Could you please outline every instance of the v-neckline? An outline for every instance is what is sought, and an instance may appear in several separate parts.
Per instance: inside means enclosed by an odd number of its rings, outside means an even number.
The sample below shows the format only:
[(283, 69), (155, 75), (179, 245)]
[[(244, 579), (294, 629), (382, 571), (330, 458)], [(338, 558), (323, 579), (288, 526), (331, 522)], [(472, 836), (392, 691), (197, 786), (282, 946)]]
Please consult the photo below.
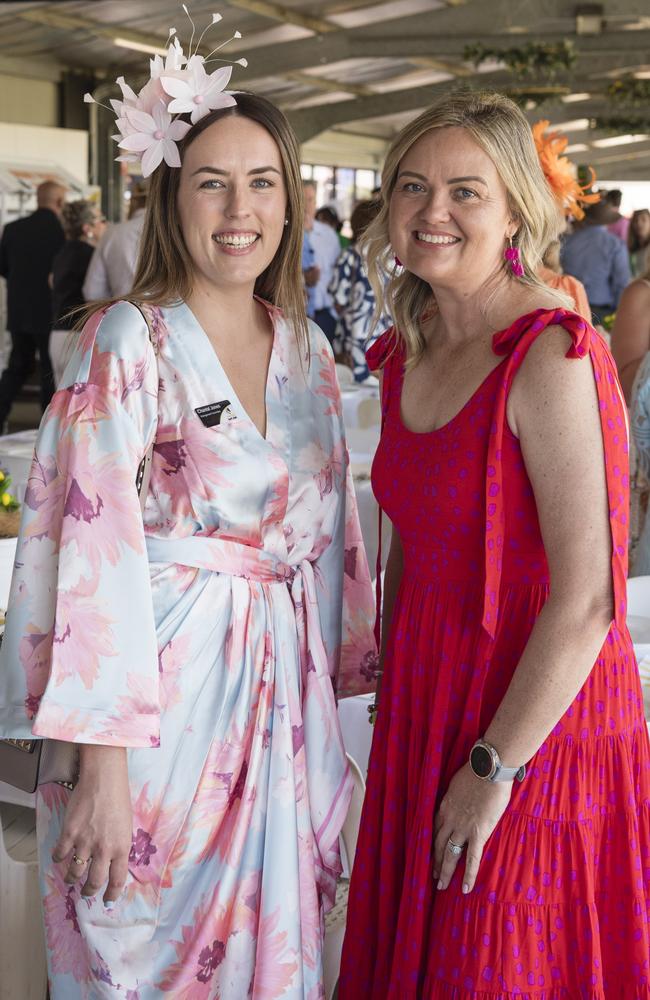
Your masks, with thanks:
[(246, 420), (260, 440), (269, 443), (269, 389), (277, 346), (277, 327), (272, 306), (263, 299), (254, 296), (255, 300), (265, 309), (271, 323), (272, 331), (272, 340), (264, 387), (265, 433), (263, 434), (244, 406), (235, 390), (216, 349), (191, 307), (185, 302), (181, 303), (187, 312), (192, 322), (200, 332), (207, 352), (211, 355), (231, 397), (230, 403), (234, 403), (240, 415)]

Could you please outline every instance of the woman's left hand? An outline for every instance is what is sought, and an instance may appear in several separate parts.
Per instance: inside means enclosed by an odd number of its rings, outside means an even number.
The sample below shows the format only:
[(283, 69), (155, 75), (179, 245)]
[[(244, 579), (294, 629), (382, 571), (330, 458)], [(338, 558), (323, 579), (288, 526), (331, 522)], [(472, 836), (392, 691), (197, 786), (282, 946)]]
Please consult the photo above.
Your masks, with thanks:
[(467, 763), (452, 778), (435, 818), (434, 866), (433, 870), (438, 889), (447, 889), (462, 854), (455, 855), (448, 848), (449, 841), (464, 848), (465, 858), (465, 875), (463, 881), (463, 893), (470, 892), (474, 887), (485, 844), (496, 827), (508, 804), (512, 790), (512, 782), (492, 782), (477, 778)]

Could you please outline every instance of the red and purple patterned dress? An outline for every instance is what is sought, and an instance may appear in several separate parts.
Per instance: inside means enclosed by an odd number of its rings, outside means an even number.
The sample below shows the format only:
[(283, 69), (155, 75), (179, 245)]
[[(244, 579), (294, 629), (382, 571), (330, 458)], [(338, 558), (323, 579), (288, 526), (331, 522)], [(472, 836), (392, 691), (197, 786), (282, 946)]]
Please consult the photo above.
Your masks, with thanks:
[[(602, 339), (577, 315), (562, 309), (530, 313), (493, 338), (494, 349), (503, 359), (451, 421), (430, 433), (411, 433), (399, 419), (404, 353), (388, 332), (370, 349), (370, 368), (383, 367), (385, 426), (373, 468), (373, 486), (379, 502), (399, 532), (404, 552), (404, 570), (393, 614), (361, 832), (353, 875), (339, 1000), (650, 1000), (650, 752), (638, 672), (625, 618), (628, 487), (627, 429), (614, 364)], [(569, 358), (591, 357), (600, 405), (610, 512), (615, 619), (584, 687), (530, 762), (527, 778), (515, 787), (508, 807), (486, 847), (475, 890), (462, 896), (462, 861), (447, 891), (436, 892), (432, 871), (433, 819), (453, 775), (466, 763), (472, 743), (484, 733), (504, 695), (549, 591), (549, 575), (533, 493), (518, 440), (507, 426), (506, 403), (511, 383), (533, 341), (549, 325), (562, 325), (573, 337)]]

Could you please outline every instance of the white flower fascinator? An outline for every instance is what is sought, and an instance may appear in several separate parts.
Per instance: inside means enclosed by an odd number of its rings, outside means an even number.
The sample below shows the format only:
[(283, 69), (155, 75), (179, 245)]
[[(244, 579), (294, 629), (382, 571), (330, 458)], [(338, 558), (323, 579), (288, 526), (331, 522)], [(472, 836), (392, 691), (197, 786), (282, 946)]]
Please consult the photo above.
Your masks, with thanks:
[[(159, 54), (150, 60), (150, 78), (137, 95), (121, 76), (116, 81), (122, 92), (122, 100), (110, 100), (111, 109), (116, 115), (118, 134), (112, 137), (121, 151), (117, 161), (141, 162), (142, 174), (146, 179), (164, 161), (171, 167), (181, 167), (177, 143), (184, 138), (190, 128), (213, 110), (236, 105), (233, 92), (226, 91), (232, 72), (231, 64), (207, 73), (206, 65), (217, 60), (214, 54), (235, 38), (242, 38), (239, 31), (205, 57), (197, 53), (202, 40), (210, 27), (222, 19), (220, 14), (213, 12), (211, 22), (201, 34), (192, 52), (195, 28), (187, 7), (184, 3), (183, 8), (193, 27), (187, 58), (176, 34), (176, 29), (171, 27), (166, 45), (167, 51), (164, 61)], [(98, 103), (89, 92), (84, 97), (85, 103)], [(173, 116), (190, 114), (190, 124)], [(244, 58), (235, 61), (236, 65), (248, 66)]]

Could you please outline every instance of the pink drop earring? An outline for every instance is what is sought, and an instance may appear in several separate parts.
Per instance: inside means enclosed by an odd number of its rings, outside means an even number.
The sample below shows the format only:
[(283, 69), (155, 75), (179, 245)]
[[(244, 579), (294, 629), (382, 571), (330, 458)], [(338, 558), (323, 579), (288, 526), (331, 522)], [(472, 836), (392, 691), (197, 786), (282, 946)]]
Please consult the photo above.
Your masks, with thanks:
[(512, 237), (509, 237), (509, 246), (505, 248), (504, 255), (505, 260), (510, 264), (511, 273), (516, 277), (523, 277), (525, 273), (524, 268), (521, 262), (519, 249), (517, 246), (513, 246)]
[(394, 261), (395, 267), (402, 267), (403, 265), (401, 261), (397, 255), (394, 255)]

